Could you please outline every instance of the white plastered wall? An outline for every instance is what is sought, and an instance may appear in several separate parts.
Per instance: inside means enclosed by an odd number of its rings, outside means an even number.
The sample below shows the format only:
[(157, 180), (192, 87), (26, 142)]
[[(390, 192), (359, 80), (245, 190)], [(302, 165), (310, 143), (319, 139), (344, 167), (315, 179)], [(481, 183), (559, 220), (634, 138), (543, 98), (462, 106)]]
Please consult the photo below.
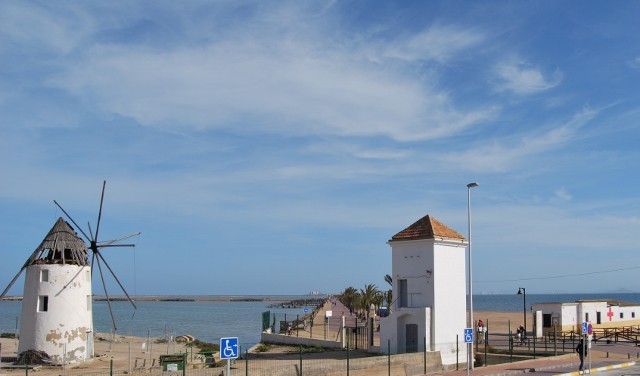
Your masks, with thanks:
[[(90, 267), (85, 266), (54, 264), (29, 265), (26, 270), (25, 283), (20, 326), (20, 332), (19, 353), (29, 350), (45, 351), (53, 362), (61, 363), (65, 361), (69, 363), (75, 363), (84, 361), (93, 357), (93, 343), (87, 342), (93, 340), (93, 336), (91, 288), (91, 276)], [(43, 303), (46, 298), (46, 312)]]

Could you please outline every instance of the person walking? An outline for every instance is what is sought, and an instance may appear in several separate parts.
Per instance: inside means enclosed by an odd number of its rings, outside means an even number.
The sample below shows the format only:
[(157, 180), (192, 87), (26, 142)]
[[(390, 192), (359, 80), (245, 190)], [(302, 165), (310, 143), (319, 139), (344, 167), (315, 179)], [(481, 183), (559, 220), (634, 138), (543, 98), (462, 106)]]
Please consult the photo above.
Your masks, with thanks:
[(478, 338), (478, 343), (484, 343), (485, 341), (485, 325), (483, 321), (484, 320), (478, 320), (477, 326)]
[(584, 359), (587, 354), (587, 349), (585, 345), (584, 339), (581, 339), (576, 347), (576, 352), (578, 353), (580, 360), (579, 371), (583, 371), (584, 365)]

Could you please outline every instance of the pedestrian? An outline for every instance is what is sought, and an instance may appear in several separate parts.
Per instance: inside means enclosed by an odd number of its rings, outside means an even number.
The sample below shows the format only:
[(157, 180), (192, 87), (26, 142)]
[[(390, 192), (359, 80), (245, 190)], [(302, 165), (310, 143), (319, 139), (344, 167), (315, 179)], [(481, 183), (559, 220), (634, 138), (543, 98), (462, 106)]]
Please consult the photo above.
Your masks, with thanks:
[(477, 328), (478, 336), (479, 343), (483, 343), (485, 339), (485, 325), (482, 320), (478, 320)]
[(584, 365), (584, 359), (588, 352), (583, 339), (581, 339), (576, 347), (576, 352), (578, 353), (580, 360), (579, 371), (583, 371)]

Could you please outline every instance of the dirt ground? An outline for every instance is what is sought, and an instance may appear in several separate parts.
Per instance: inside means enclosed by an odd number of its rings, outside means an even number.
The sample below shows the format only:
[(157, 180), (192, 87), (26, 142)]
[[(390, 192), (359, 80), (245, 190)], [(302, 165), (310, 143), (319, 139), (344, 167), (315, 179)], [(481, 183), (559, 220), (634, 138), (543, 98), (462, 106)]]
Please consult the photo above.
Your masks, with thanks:
[[(145, 338), (124, 336), (119, 335), (114, 338), (109, 334), (97, 334), (94, 345), (95, 358), (85, 363), (68, 366), (64, 373), (68, 375), (78, 375), (92, 371), (109, 370), (112, 361), (114, 370), (135, 370), (139, 368), (148, 368), (152, 366), (158, 366), (159, 355), (182, 353), (186, 351), (189, 363), (204, 363), (204, 359), (198, 355), (198, 349), (193, 349), (180, 343), (159, 343), (154, 338), (149, 341)], [(516, 312), (478, 311), (474, 313), (474, 320), (483, 320), (490, 333), (509, 333), (509, 330), (515, 331), (517, 327), (523, 323), (523, 314)], [(270, 345), (265, 352), (255, 352), (256, 357), (284, 357), (295, 356), (299, 350), (291, 347)], [(6, 357), (16, 356), (16, 339), (0, 338), (1, 356)], [(38, 375), (46, 376), (61, 375), (61, 367), (43, 367), (37, 370)], [(24, 374), (24, 369), (14, 370), (5, 368), (0, 371), (0, 376), (15, 374)], [(345, 356), (339, 351), (313, 355), (321, 358)], [(612, 348), (602, 349), (609, 352), (608, 357), (620, 352)], [(216, 353), (215, 358), (219, 359)]]

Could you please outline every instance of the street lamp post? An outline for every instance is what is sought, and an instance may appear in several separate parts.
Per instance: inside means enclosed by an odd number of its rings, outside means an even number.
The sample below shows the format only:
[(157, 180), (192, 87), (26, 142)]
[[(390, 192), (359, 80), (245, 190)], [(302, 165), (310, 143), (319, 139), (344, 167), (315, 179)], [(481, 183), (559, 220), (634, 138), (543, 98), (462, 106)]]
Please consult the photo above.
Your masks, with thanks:
[(527, 333), (527, 329), (526, 312), (526, 289), (523, 287), (519, 287), (519, 289), (517, 293), (517, 295), (523, 295), (523, 312), (524, 324), (525, 334)]
[[(468, 283), (469, 305), (469, 328), (475, 331), (474, 325), (473, 308), (473, 298), (472, 269), (473, 269), (472, 265), (471, 228), (471, 188), (477, 187), (479, 183), (473, 182), (468, 184), (467, 183), (468, 193)], [(473, 343), (470, 343), (468, 347), (468, 362), (467, 371), (474, 369), (473, 360)]]

